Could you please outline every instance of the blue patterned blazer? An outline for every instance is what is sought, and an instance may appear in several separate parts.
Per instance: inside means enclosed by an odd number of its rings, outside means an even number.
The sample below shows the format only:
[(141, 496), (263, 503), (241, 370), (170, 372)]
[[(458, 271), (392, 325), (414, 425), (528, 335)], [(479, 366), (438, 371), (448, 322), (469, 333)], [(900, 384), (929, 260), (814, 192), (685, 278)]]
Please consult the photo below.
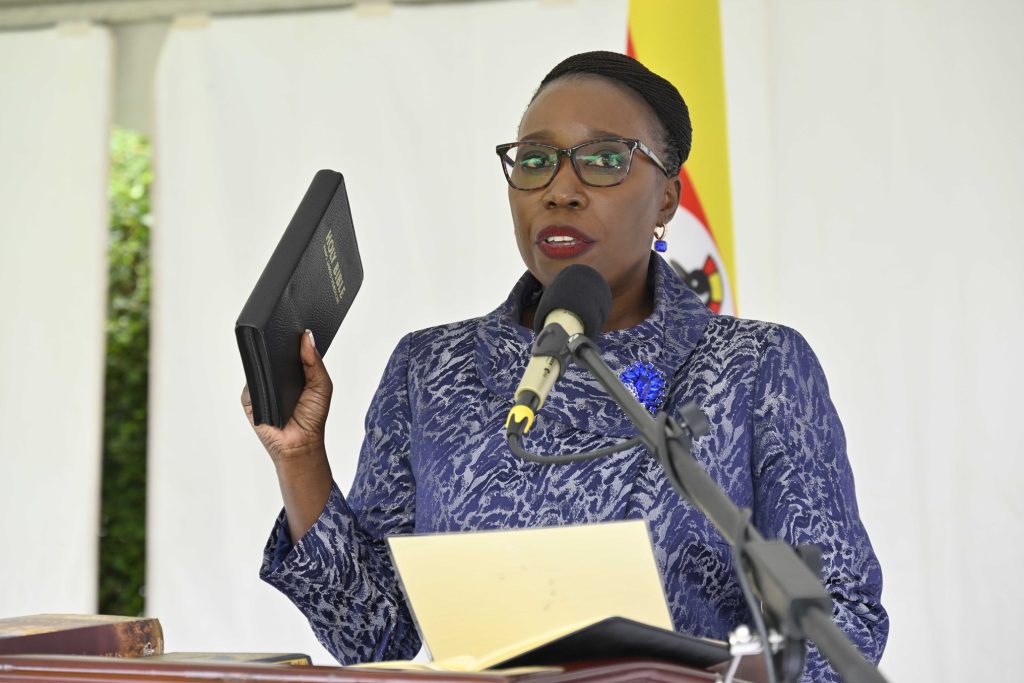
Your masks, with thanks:
[[(722, 639), (739, 623), (750, 623), (727, 544), (704, 516), (676, 494), (656, 462), (642, 446), (595, 461), (550, 467), (521, 461), (508, 450), (502, 425), (528, 359), (534, 334), (519, 324), (521, 310), (539, 297), (540, 284), (527, 272), (502, 305), (486, 316), (407, 334), (393, 352), (365, 420), (366, 433), (352, 490), (345, 498), (335, 485), (325, 509), (313, 527), (292, 547), (282, 511), (264, 553), (260, 576), (286, 594), (308, 618), (321, 643), (342, 663), (413, 657), (421, 643), (403, 599), (384, 543), (386, 535), (584, 523), (631, 518), (647, 519), (675, 627), (680, 631)], [(812, 350), (797, 332), (782, 326), (712, 314), (659, 256), (651, 257), (655, 307), (651, 317), (634, 327), (599, 336), (603, 359), (617, 372), (638, 360), (652, 363), (667, 378), (666, 410), (673, 411), (688, 401), (697, 401), (711, 422), (711, 432), (695, 442), (693, 453), (737, 505), (752, 509), (754, 522), (763, 535), (823, 548), (823, 580), (833, 599), (835, 620), (869, 659), (878, 661), (886, 642), (889, 618), (880, 603), (881, 571), (859, 516), (842, 427), (829, 397), (826, 381)], [(582, 368), (573, 364), (551, 393), (525, 443), (532, 452), (555, 454), (595, 449), (635, 435), (629, 421)], [(831, 681), (836, 676), (812, 648), (804, 678)]]

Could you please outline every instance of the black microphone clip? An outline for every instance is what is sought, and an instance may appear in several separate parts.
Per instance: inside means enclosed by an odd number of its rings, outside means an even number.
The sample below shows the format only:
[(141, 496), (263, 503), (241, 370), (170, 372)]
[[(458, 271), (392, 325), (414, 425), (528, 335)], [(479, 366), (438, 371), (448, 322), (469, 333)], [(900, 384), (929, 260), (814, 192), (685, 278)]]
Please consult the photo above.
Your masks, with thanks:
[(559, 323), (551, 323), (542, 329), (536, 338), (532, 350), (532, 357), (543, 356), (557, 358), (559, 367), (559, 379), (564, 375), (572, 354), (568, 346), (570, 336)]

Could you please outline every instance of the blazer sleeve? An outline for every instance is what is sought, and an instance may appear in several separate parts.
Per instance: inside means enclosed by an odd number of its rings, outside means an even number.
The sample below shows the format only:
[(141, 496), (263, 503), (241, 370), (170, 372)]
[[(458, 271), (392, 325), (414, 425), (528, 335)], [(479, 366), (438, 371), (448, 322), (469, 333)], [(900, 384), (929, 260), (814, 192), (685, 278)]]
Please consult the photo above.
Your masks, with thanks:
[[(763, 338), (755, 397), (754, 492), (754, 521), (765, 537), (782, 539), (792, 544), (814, 544), (822, 548), (822, 580), (833, 601), (833, 619), (870, 661), (879, 662), (889, 632), (888, 616), (881, 603), (882, 578), (880, 566), (858, 513), (853, 474), (847, 457), (845, 437), (818, 360), (806, 341), (792, 329), (774, 325)], [(804, 680), (839, 681), (837, 675), (812, 645), (809, 651)]]
[(420, 648), (420, 639), (404, 601), (384, 538), (391, 534), (411, 533), (415, 523), (415, 485), (409, 461), (411, 422), (408, 385), (409, 339), (406, 335), (391, 356), (365, 420), (366, 431), (352, 488), (346, 500), (335, 483), (323, 513), (296, 545), (291, 544), (284, 510), (280, 513), (264, 552), (260, 577), (286, 595), (305, 615), (319, 640), (341, 665), (393, 659), (411, 659)]

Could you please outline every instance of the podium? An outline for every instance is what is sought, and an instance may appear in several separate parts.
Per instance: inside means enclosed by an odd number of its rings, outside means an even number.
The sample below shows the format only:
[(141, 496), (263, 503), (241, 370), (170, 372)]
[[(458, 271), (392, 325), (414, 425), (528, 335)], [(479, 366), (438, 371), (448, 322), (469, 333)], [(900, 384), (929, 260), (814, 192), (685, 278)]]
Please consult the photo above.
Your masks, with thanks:
[(566, 665), (563, 669), (509, 676), (496, 672), (467, 673), (383, 670), (326, 666), (280, 666), (261, 664), (245, 664), (146, 663), (146, 658), (121, 658), (23, 655), (0, 656), (0, 682), (15, 681), (27, 683), (192, 683), (229, 681), (233, 683), (589, 683), (632, 683), (636, 682), (673, 683), (707, 683), (719, 678), (714, 672), (649, 660), (609, 660)]

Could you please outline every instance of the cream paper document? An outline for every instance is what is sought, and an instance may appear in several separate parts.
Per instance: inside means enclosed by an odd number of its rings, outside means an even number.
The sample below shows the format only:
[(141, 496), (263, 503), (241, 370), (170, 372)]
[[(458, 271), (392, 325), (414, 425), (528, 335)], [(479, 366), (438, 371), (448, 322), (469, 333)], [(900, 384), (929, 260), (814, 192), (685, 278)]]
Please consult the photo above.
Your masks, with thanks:
[(421, 634), (435, 661), (466, 657), (481, 661), (498, 661), (610, 616), (621, 616), (668, 630), (673, 628), (646, 523), (643, 519), (585, 525), (389, 537), (388, 542), (408, 602)]

